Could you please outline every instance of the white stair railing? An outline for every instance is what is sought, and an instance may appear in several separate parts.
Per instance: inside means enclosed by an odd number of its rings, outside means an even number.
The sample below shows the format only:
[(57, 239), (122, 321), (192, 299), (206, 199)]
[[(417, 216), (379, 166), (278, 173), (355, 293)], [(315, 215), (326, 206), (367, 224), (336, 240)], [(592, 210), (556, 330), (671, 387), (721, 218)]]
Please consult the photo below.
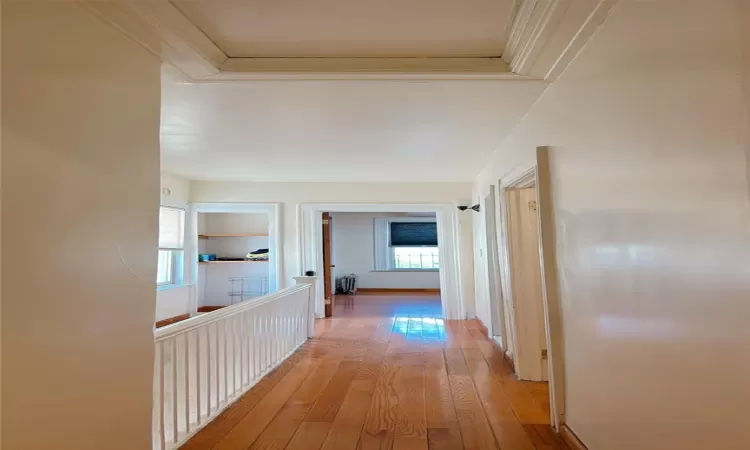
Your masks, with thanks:
[(155, 331), (155, 367), (153, 397), (153, 450), (169, 450), (177, 447), (214, 418), (305, 342), (313, 334), (314, 314), (315, 279), (311, 277), (299, 277), (295, 286), (274, 293), (189, 319)]

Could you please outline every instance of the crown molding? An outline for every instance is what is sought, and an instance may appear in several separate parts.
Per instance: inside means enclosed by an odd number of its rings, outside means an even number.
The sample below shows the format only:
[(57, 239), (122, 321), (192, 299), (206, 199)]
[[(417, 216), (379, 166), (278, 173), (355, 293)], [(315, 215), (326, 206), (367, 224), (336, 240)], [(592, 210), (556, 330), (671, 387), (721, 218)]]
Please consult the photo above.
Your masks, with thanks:
[(521, 0), (514, 11), (515, 17), (508, 30), (507, 44), (502, 58), (230, 58), (193, 24), (168, 0), (135, 1), (131, 0), (77, 0), (80, 4), (101, 20), (124, 34), (156, 55), (169, 67), (172, 75), (186, 82), (209, 82), (263, 80), (516, 80), (539, 79), (552, 81), (560, 75), (604, 20), (617, 0)]
[(459, 79), (517, 79), (524, 78), (510, 72), (507, 64), (499, 58), (229, 58), (221, 67), (221, 71), (206, 80), (221, 81), (280, 79), (344, 80), (349, 79), (404, 79), (408, 80)]
[(219, 72), (219, 68), (229, 57), (186, 18), (167, 0), (132, 1), (124, 0), (78, 0), (80, 4), (102, 21), (115, 28), (157, 56), (164, 62), (171, 65), (193, 80), (209, 77)]
[(510, 29), (506, 47), (503, 53), (503, 60), (508, 63), (511, 71), (517, 74), (552, 81), (556, 79), (572, 61), (583, 46), (606, 18), (617, 0), (522, 0)]

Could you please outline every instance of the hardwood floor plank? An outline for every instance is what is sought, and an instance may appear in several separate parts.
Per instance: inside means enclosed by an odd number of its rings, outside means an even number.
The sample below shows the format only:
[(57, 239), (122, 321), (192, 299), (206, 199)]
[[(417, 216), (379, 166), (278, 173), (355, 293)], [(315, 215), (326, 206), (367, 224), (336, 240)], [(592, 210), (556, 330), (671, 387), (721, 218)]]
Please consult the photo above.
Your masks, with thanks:
[(280, 411), (263, 431), (250, 448), (254, 450), (284, 449), (291, 439), (297, 429), (302, 423), (318, 397), (334, 376), (340, 364), (340, 360), (332, 359), (323, 362), (305, 381), (286, 403)]
[(510, 418), (498, 420), (492, 413), (494, 405), (486, 403), (483, 405), (488, 418), (493, 434), (501, 449), (526, 450), (533, 450), (536, 448), (533, 440), (524, 427), (514, 416)]
[(539, 424), (532, 424), (528, 425), (523, 425), (523, 427), (531, 438), (537, 450), (569, 450), (569, 446), (563, 441), (561, 437), (557, 435), (549, 425)]
[(428, 442), (426, 436), (422, 438), (403, 438), (397, 437), (394, 439), (393, 450), (428, 450)]
[(395, 431), (394, 437), (396, 441), (424, 440), (426, 445), (425, 393), (424, 388), (424, 367), (420, 365), (407, 365), (401, 367), (394, 380), (394, 387), (397, 397)]
[(399, 370), (398, 366), (393, 363), (393, 357), (387, 356), (384, 360), (376, 382), (360, 439), (359, 448), (364, 450), (377, 449), (391, 449), (393, 441), (396, 419), (395, 415), (398, 397), (394, 388), (394, 381)]
[(292, 395), (302, 384), (305, 380), (320, 364), (320, 359), (306, 359), (297, 364), (268, 394), (243, 418), (239, 421), (235, 427), (221, 439), (213, 449), (218, 450), (246, 450), (258, 437)]
[(363, 430), (356, 450), (393, 450), (394, 430), (383, 430), (376, 433), (371, 433), (365, 430)]
[(288, 445), (287, 444), (286, 450), (319, 450), (322, 446), (327, 436), (332, 425), (332, 423), (326, 422), (302, 422)]
[(506, 379), (501, 385), (519, 421), (523, 424), (549, 424), (549, 415), (544, 413), (537, 403), (534, 398), (527, 390), (522, 381)]
[(459, 450), (464, 448), (460, 431), (458, 426), (446, 428), (428, 428), (428, 446), (429, 450)]
[(264, 398), (268, 395), (285, 376), (301, 361), (307, 357), (307, 350), (303, 347), (257, 383), (254, 387), (207, 425), (197, 434), (181, 447), (181, 450), (203, 450), (212, 448), (244, 417)]
[(495, 440), (491, 429), (488, 423), (471, 379), (468, 375), (449, 375), (450, 385), (463, 442), (465, 450), (482, 450), (495, 449), (499, 448)]
[(355, 450), (357, 447), (374, 391), (375, 383), (374, 378), (353, 381), (339, 412), (321, 449), (328, 450)]
[(425, 353), (425, 411), (426, 427), (431, 428), (440, 429), (453, 427), (458, 425), (447, 373), (444, 356), (442, 350)]
[(463, 445), (448, 378), (444, 355), (442, 350), (425, 352), (425, 415), (428, 439), (428, 445), (431, 450), (435, 449), (442, 450), (462, 449)]
[(467, 365), (461, 348), (447, 348), (444, 353), (445, 355), (446, 366), (448, 375), (465, 376), (469, 374)]
[(359, 363), (355, 361), (345, 361), (340, 364), (336, 373), (330, 381), (326, 388), (317, 400), (305, 420), (315, 422), (333, 422), (353, 380), (357, 373), (359, 367)]
[(495, 385), (496, 382), (484, 357), (484, 356), (478, 348), (464, 348), (463, 352), (470, 376), (471, 376), (480, 399), (484, 403), (492, 400), (492, 393), (494, 389), (500, 389), (500, 387)]
[(455, 450), (465, 449), (542, 450), (567, 450), (549, 427), (547, 383), (518, 382), (505, 360), (502, 350), (484, 336), (482, 325), (476, 321), (445, 321), (439, 318), (439, 297), (368, 296), (364, 301), (356, 297), (346, 304), (335, 305), (333, 319), (319, 320), (315, 324), (316, 335), (184, 446), (188, 450), (245, 450), (249, 449), (332, 450), (406, 449)]

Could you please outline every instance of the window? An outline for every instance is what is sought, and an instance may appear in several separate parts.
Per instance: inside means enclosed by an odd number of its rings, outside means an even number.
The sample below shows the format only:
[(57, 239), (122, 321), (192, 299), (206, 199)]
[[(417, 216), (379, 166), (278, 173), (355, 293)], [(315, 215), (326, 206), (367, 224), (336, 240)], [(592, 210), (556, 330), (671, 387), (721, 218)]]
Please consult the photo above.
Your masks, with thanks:
[(184, 252), (184, 233), (185, 211), (181, 209), (166, 207), (161, 207), (159, 217), (159, 243), (157, 273), (157, 285), (161, 286), (178, 284), (182, 283)]
[(423, 219), (407, 219), (395, 218), (393, 219), (375, 219), (375, 266), (376, 270), (390, 271), (407, 270), (439, 270), (439, 253), (436, 222)]
[(392, 269), (439, 269), (439, 252), (438, 247), (391, 247), (393, 260)]

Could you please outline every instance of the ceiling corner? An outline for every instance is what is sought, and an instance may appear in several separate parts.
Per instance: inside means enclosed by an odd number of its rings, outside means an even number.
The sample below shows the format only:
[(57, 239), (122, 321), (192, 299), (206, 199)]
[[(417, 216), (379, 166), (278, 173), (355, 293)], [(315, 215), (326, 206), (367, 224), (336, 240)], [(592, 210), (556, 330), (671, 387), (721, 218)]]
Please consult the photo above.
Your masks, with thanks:
[(517, 74), (553, 81), (562, 73), (589, 39), (604, 21), (617, 0), (522, 0), (509, 31), (503, 58), (509, 65), (511, 71)]

